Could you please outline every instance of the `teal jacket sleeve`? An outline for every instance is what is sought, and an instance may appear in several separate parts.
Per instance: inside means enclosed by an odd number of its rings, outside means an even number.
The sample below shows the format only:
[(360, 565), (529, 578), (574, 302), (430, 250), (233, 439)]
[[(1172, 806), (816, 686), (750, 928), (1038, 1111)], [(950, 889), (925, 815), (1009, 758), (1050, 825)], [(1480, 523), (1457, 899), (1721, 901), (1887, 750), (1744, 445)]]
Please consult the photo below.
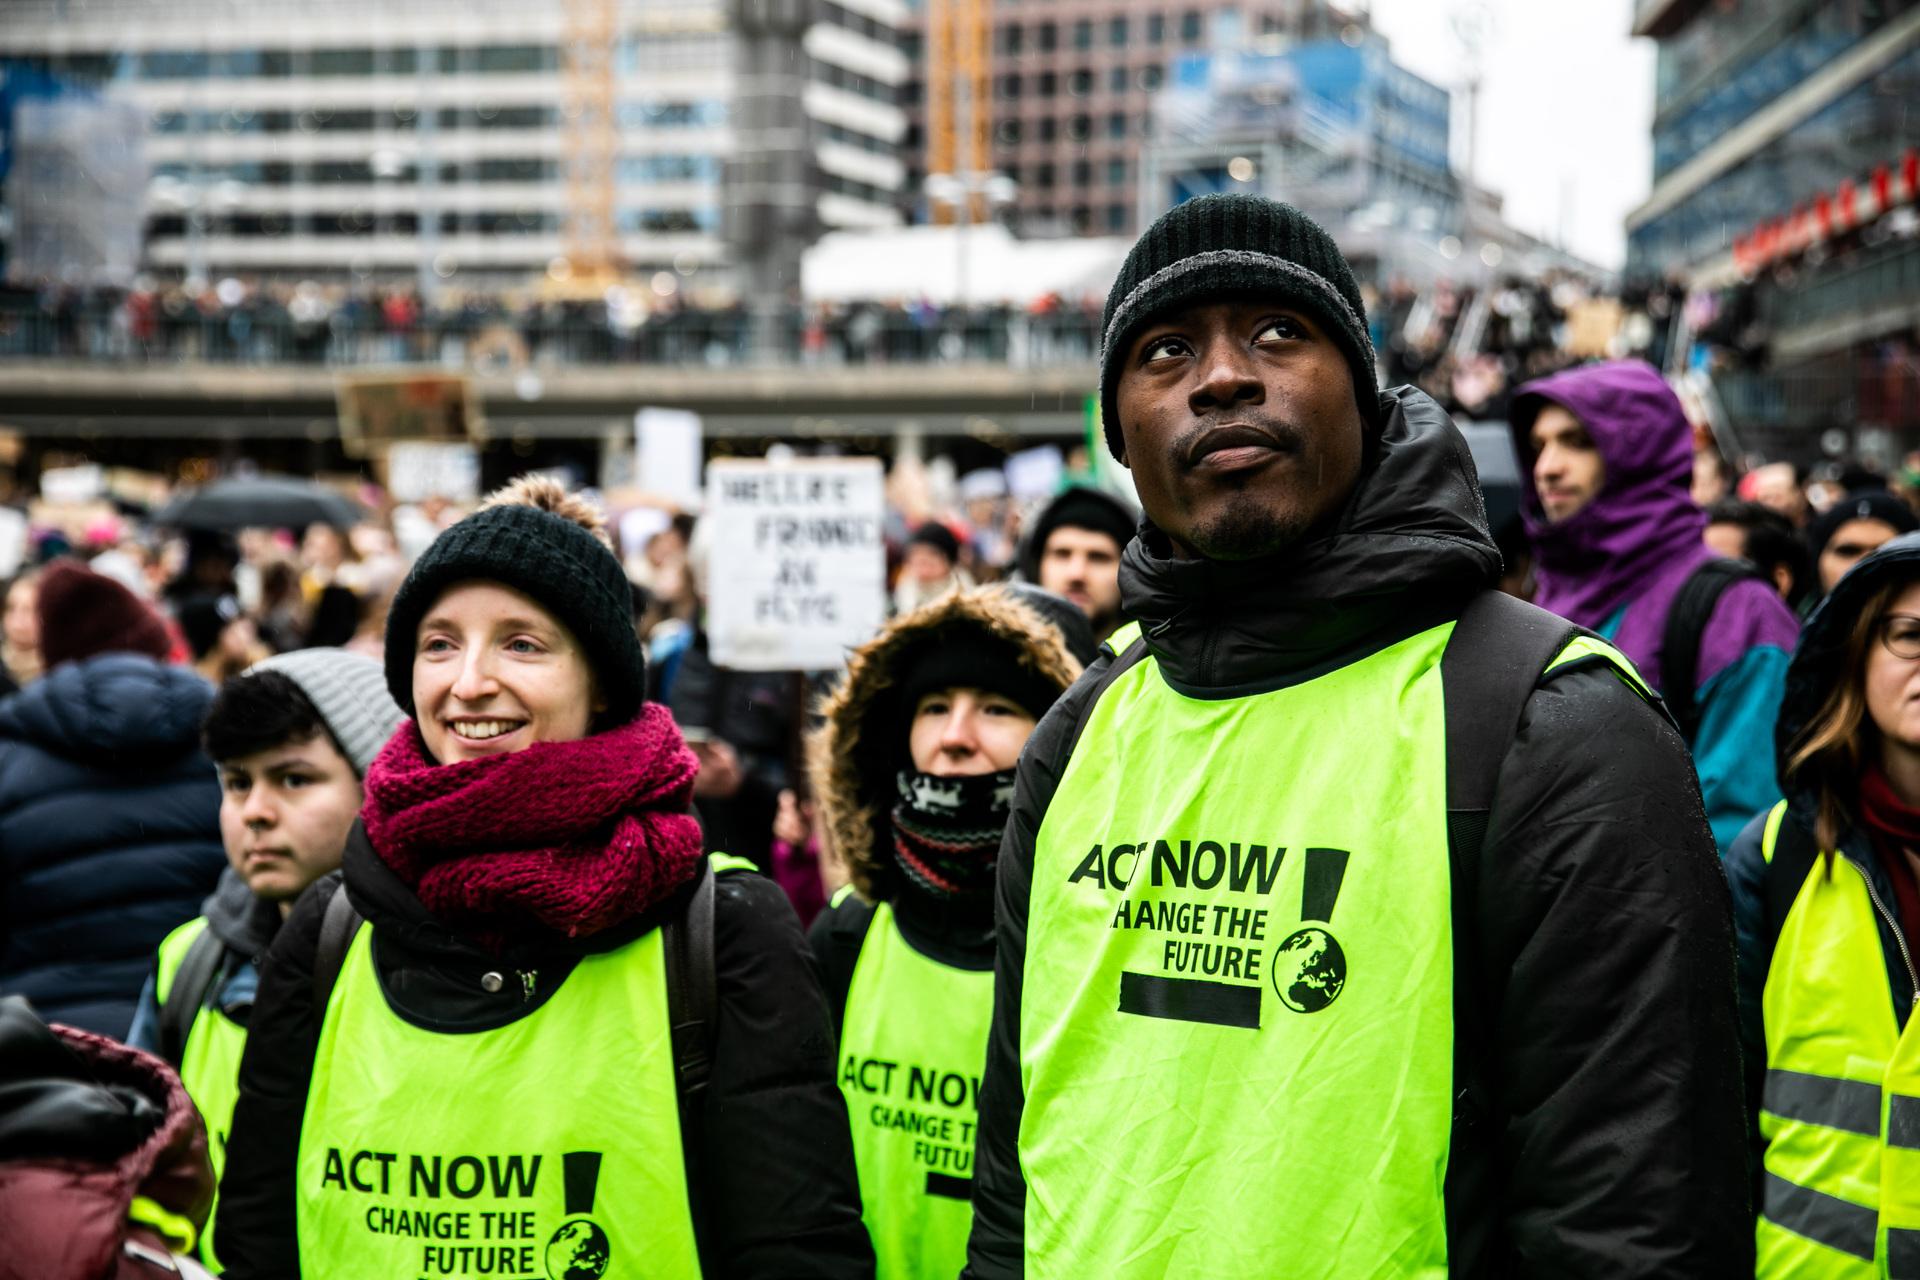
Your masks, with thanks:
[(1699, 690), (1700, 720), (1693, 746), (1693, 757), (1706, 813), (1722, 857), (1754, 816), (1776, 804), (1781, 793), (1776, 779), (1774, 733), (1791, 655), (1777, 646), (1756, 646), (1718, 673)]

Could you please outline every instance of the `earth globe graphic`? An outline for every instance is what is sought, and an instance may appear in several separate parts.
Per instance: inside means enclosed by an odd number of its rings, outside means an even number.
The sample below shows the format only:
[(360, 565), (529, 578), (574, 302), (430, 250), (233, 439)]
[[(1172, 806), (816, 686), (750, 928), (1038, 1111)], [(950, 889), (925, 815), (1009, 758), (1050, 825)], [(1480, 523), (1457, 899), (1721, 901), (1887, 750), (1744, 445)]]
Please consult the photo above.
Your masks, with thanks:
[(546, 1248), (545, 1261), (551, 1280), (600, 1280), (607, 1270), (610, 1262), (610, 1246), (606, 1235), (596, 1223), (586, 1219), (576, 1219), (564, 1223), (557, 1229)]
[(1319, 928), (1303, 928), (1286, 938), (1276, 950), (1271, 967), (1272, 980), (1277, 994), (1287, 1007), (1298, 1013), (1312, 1013), (1325, 1009), (1342, 992), (1347, 972), (1345, 956), (1338, 940)]

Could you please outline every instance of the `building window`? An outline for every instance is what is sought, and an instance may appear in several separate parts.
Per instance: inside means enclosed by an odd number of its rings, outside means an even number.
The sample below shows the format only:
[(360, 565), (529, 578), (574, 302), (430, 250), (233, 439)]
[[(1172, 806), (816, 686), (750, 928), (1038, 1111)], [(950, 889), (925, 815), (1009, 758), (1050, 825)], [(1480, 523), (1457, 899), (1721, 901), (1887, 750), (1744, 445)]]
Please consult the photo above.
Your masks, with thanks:
[(1069, 140), (1077, 142), (1085, 142), (1091, 135), (1091, 118), (1084, 114), (1072, 116), (1067, 125), (1067, 136)]
[(1115, 48), (1126, 46), (1129, 36), (1129, 20), (1125, 15), (1112, 18), (1109, 22), (1108, 43)]
[(1124, 232), (1127, 225), (1127, 209), (1125, 205), (1116, 203), (1107, 205), (1106, 212), (1107, 231), (1114, 233)]
[(1054, 187), (1056, 179), (1055, 167), (1051, 162), (1038, 164), (1034, 169), (1034, 185), (1043, 190), (1049, 190)]
[(1018, 118), (1002, 120), (997, 127), (998, 136), (1001, 143), (1008, 145), (1018, 145), (1022, 137), (1022, 123)]
[(1202, 14), (1197, 10), (1188, 10), (1182, 14), (1180, 26), (1180, 35), (1183, 44), (1191, 45), (1197, 43), (1201, 37), (1203, 26)]
[(1058, 127), (1056, 118), (1049, 116), (1043, 116), (1038, 122), (1038, 132), (1039, 140), (1043, 143), (1051, 143), (1056, 140)]
[(1010, 55), (1019, 55), (1023, 50), (1023, 42), (1024, 28), (1015, 22), (998, 27), (996, 34), (999, 53)]
[(1159, 88), (1164, 78), (1162, 70), (1158, 65), (1150, 64), (1140, 68), (1138, 84), (1143, 91), (1152, 92)]
[(1110, 139), (1121, 140), (1127, 136), (1127, 114), (1123, 112), (1113, 112), (1107, 116), (1107, 135)]
[(1147, 39), (1149, 44), (1157, 46), (1164, 42), (1166, 21), (1163, 13), (1151, 13), (1147, 19)]
[(1109, 92), (1116, 94), (1122, 94), (1126, 92), (1129, 84), (1130, 77), (1128, 69), (1125, 65), (1114, 65), (1109, 72)]
[(1072, 35), (1073, 41), (1073, 47), (1077, 50), (1091, 50), (1093, 43), (1093, 25), (1090, 19), (1082, 19), (1074, 22)]
[(1042, 52), (1051, 52), (1057, 48), (1058, 38), (1057, 26), (1053, 21), (1041, 22), (1036, 29), (1036, 46)]
[(1072, 182), (1076, 189), (1084, 189), (1092, 184), (1092, 170), (1090, 162), (1083, 160), (1073, 162), (1072, 169)]
[(1127, 164), (1124, 158), (1110, 158), (1107, 164), (1106, 179), (1108, 185), (1117, 187), (1125, 185), (1128, 181)]
[(1069, 73), (1068, 88), (1070, 94), (1077, 97), (1084, 97), (1092, 92), (1093, 84), (1093, 71), (1086, 69), (1079, 69)]
[(1037, 79), (1037, 92), (1040, 97), (1051, 98), (1056, 95), (1058, 87), (1058, 78), (1055, 72), (1049, 71), (1041, 72)]

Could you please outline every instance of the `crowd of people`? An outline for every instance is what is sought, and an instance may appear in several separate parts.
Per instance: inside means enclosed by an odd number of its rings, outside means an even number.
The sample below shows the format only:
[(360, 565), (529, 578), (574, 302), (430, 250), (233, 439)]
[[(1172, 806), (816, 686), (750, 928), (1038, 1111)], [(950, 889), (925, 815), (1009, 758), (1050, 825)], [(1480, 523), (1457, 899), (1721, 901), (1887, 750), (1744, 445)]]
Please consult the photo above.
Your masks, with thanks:
[(948, 510), (892, 495), (889, 620), (832, 672), (733, 671), (715, 660), (703, 601), (715, 573), (698, 520), (664, 511), (617, 519), (550, 476), (525, 475), (466, 512), (435, 502), (366, 526), (43, 543), (5, 598), (0, 785), (0, 1275), (296, 1275), (921, 1277), (1255, 1275), (1903, 1276), (1920, 1247), (1920, 536), (1905, 492), (1864, 470), (1814, 478), (1781, 463), (1732, 475), (1651, 364), (1595, 360), (1516, 383), (1503, 407), (1523, 482), (1513, 519), (1495, 528), (1454, 413), (1418, 386), (1383, 384), (1365, 296), (1331, 238), (1287, 205), (1226, 195), (1180, 205), (1139, 239), (1100, 319), (1103, 441), (1139, 499), (1072, 485), (1024, 508), (997, 477), (966, 477)]
[(144, 279), (125, 289), (60, 286), (0, 289), (0, 355), (117, 361), (337, 365), (428, 363), (491, 370), (560, 364), (731, 364), (769, 358), (801, 363), (862, 365), (971, 359), (1043, 366), (1094, 359), (1100, 300), (1046, 296), (1024, 307), (992, 302), (958, 307), (921, 299), (791, 302), (776, 315), (769, 352), (758, 320), (736, 299), (684, 290), (675, 272), (602, 289), (597, 296), (533, 290), (506, 291), (450, 285), (425, 296), (412, 285), (367, 286), (230, 277), (214, 282), (161, 283)]

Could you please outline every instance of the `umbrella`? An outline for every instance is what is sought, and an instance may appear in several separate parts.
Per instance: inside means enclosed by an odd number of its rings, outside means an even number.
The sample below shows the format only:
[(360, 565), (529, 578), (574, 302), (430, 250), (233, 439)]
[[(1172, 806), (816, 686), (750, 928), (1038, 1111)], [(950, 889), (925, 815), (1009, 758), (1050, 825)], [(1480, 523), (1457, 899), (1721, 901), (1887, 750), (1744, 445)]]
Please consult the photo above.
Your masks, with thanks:
[(264, 475), (224, 479), (174, 497), (151, 517), (156, 524), (189, 529), (228, 531), (252, 527), (275, 528), (300, 528), (317, 522), (348, 529), (368, 518), (368, 513), (356, 502), (314, 482), (291, 477)]

